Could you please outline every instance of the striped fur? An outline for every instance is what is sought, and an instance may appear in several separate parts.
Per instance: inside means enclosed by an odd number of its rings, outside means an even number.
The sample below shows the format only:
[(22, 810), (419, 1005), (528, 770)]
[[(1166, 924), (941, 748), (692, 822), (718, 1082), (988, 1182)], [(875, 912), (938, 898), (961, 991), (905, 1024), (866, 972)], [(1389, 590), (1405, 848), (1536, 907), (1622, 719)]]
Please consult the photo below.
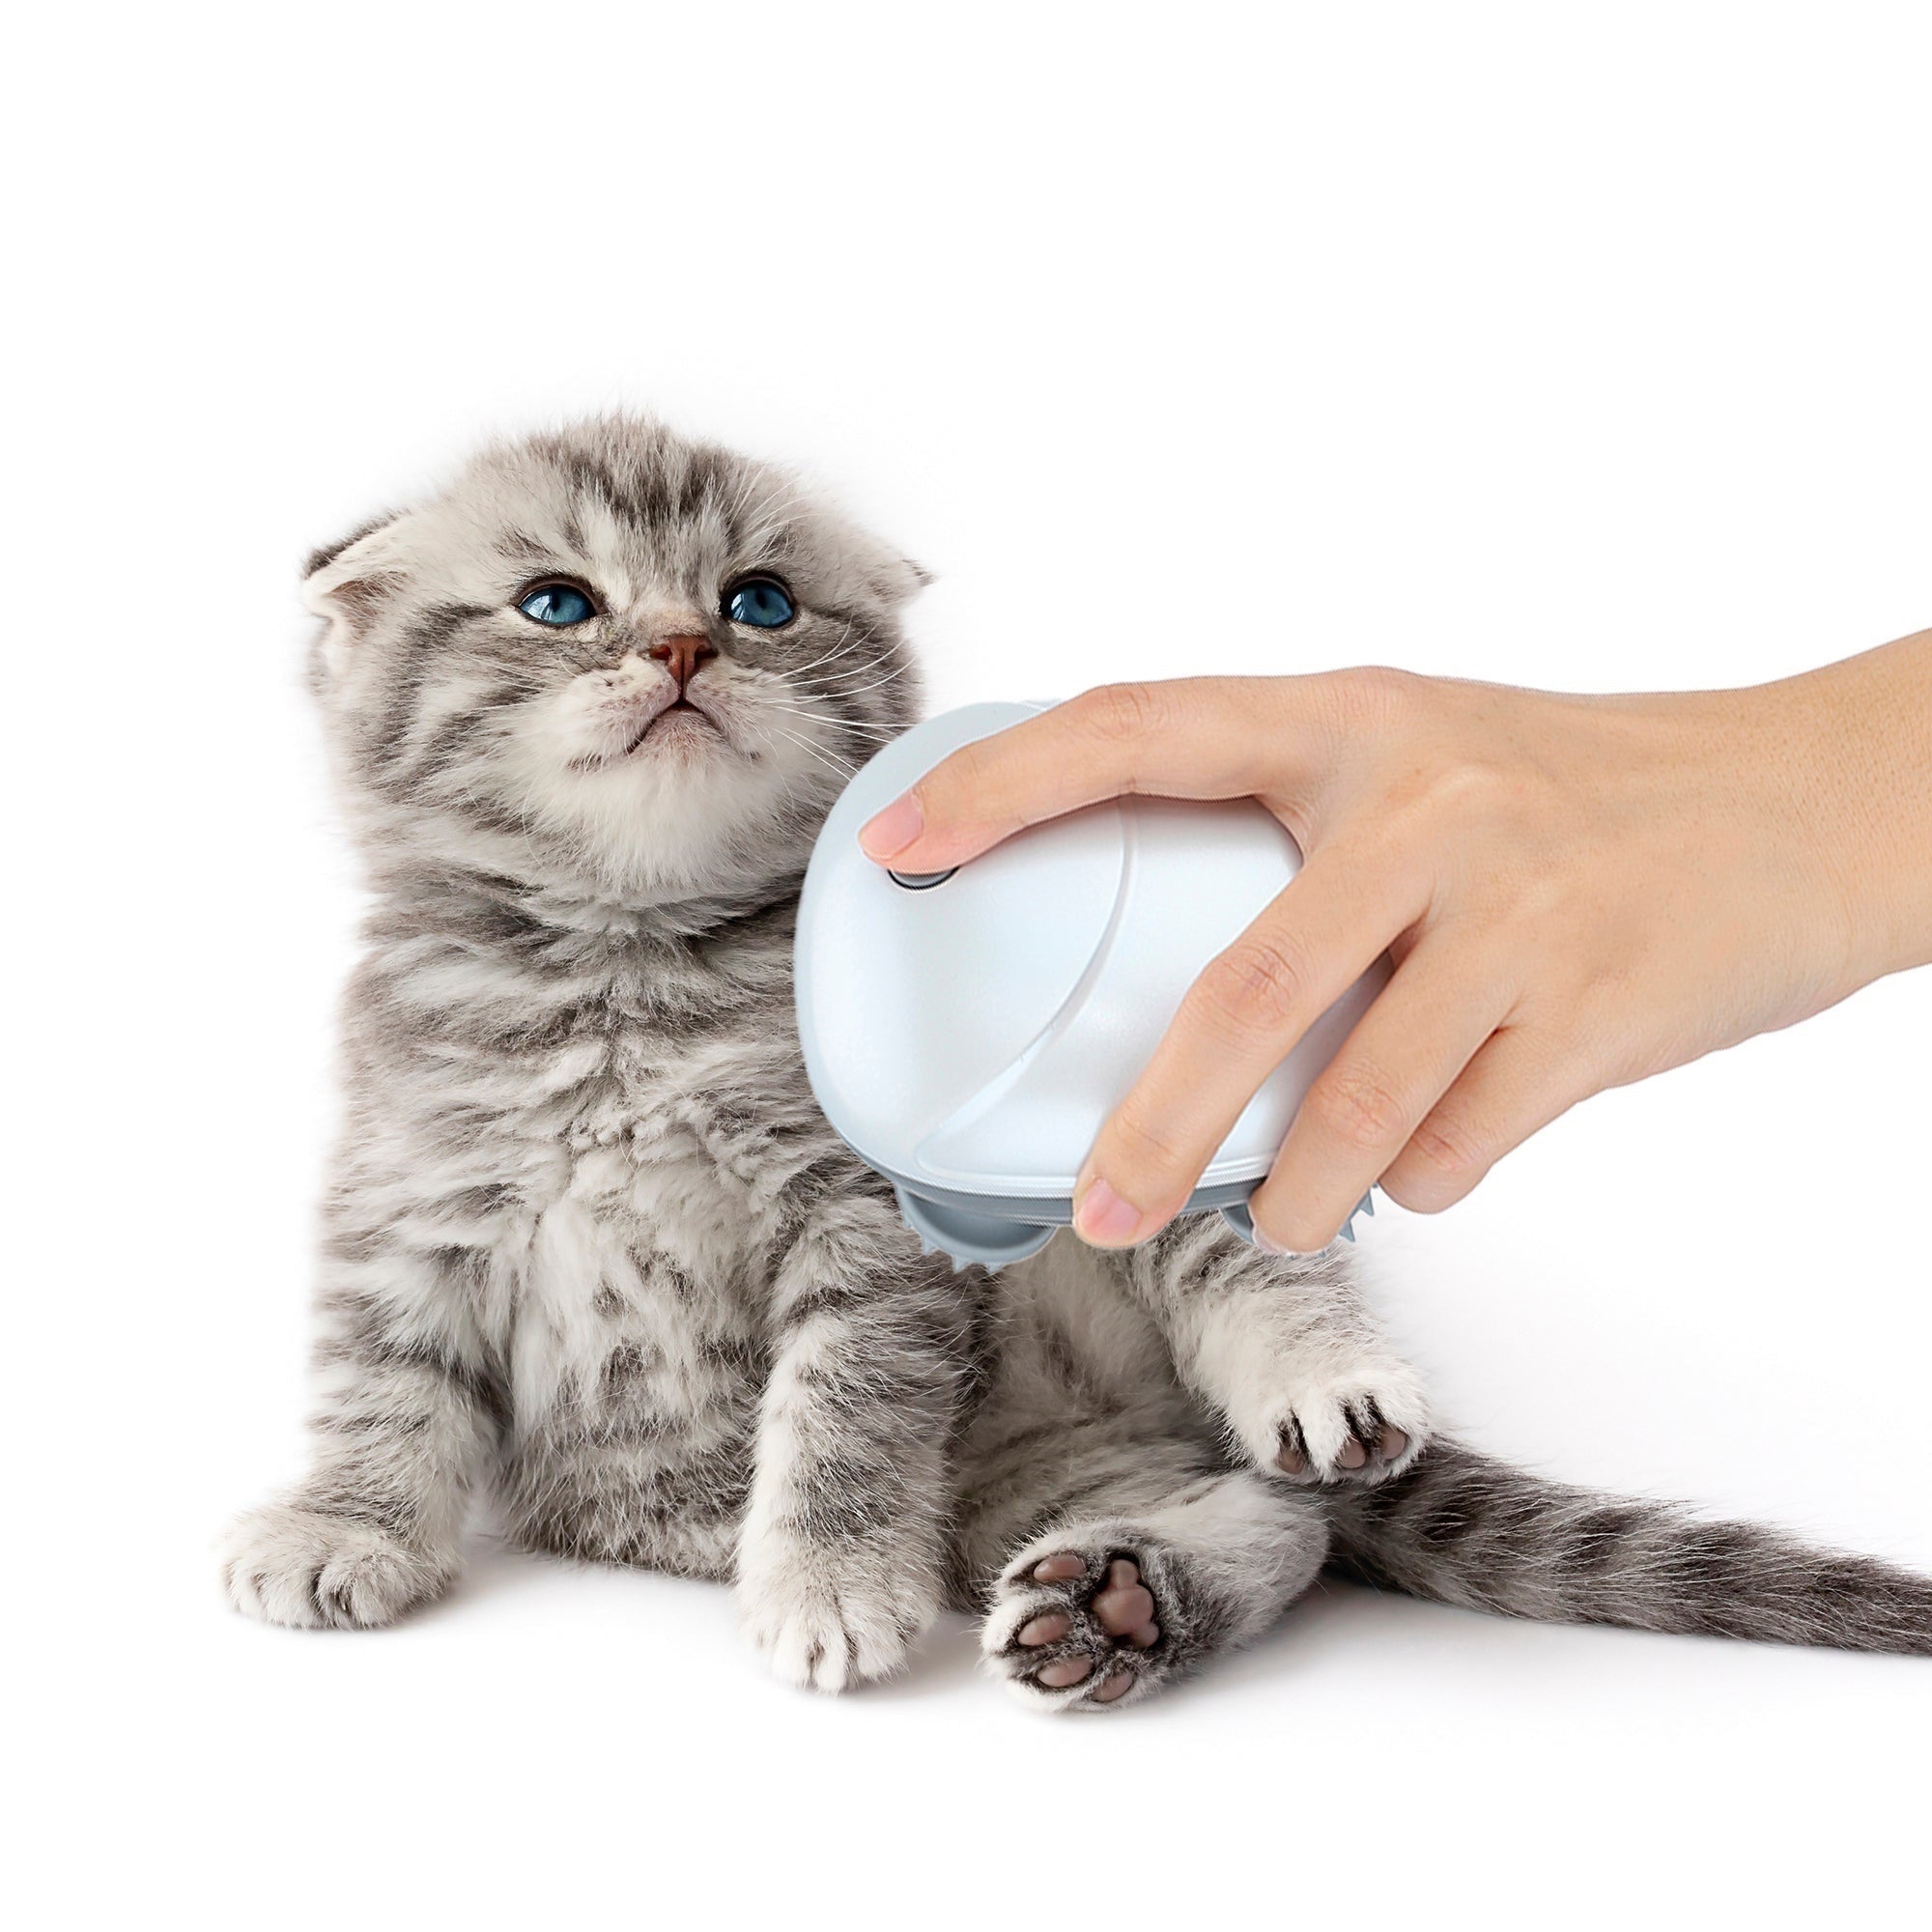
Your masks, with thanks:
[[(917, 714), (917, 675), (898, 619), (922, 574), (773, 469), (619, 417), (487, 450), (443, 490), (312, 558), (305, 594), (323, 622), (311, 678), (370, 894), (361, 956), (343, 1008), (344, 1128), (323, 1203), (312, 1462), (297, 1487), (236, 1526), (224, 1569), (237, 1606), (286, 1625), (376, 1626), (448, 1587), (479, 1492), (526, 1548), (732, 1581), (745, 1627), (785, 1678), (829, 1689), (890, 1673), (943, 1604), (980, 1610), (989, 1666), (1041, 1706), (1097, 1710), (1140, 1700), (1207, 1657), (1265, 1628), (1331, 1558), (1378, 1582), (1504, 1611), (1920, 1650), (1932, 1626), (1925, 1584), (1855, 1559), (1820, 1559), (1758, 1531), (1701, 1528), (1652, 1509), (1558, 1492), (1429, 1439), (1424, 1390), (1377, 1334), (1343, 1259), (1268, 1260), (1199, 1218), (1119, 1259), (1065, 1239), (997, 1280), (923, 1257), (883, 1185), (836, 1139), (811, 1102), (797, 1049), (789, 980), (794, 898), (812, 835), (850, 770)], [(756, 569), (783, 577), (801, 612), (783, 631), (753, 632), (719, 615), (732, 579)], [(562, 574), (591, 587), (599, 614), (565, 632), (539, 629), (514, 608), (529, 581)], [(653, 643), (696, 632), (715, 649), (687, 689), (702, 715), (657, 715), (672, 692)], [(1132, 1640), (1110, 1627), (1123, 1562), (1155, 1606)]]
[(1333, 1509), (1334, 1568), (1357, 1580), (1462, 1606), (1514, 1617), (1932, 1656), (1932, 1582), (1866, 1556), (1819, 1550), (1761, 1525), (1700, 1520), (1686, 1509), (1544, 1481), (1448, 1442), (1438, 1442), (1410, 1472), (1384, 1487), (1353, 1496)]

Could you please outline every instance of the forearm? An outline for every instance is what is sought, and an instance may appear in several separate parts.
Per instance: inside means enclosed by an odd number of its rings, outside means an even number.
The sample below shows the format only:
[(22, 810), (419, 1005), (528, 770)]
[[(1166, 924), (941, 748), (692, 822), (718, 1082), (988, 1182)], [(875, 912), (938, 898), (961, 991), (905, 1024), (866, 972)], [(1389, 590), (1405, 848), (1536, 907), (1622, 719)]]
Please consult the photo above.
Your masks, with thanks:
[(384, 1230), (362, 1234), (353, 1258), (327, 1257), (318, 1297), (320, 1324), (315, 1350), (316, 1404), (310, 1419), (311, 1464), (300, 1491), (309, 1501), (361, 1516), (401, 1539), (441, 1546), (460, 1536), (472, 1477), (497, 1438), (508, 1408), (495, 1368), (477, 1343), (466, 1298), (486, 1260), (482, 1251), (452, 1247), (423, 1252)]
[(909, 1524), (923, 1535), (939, 1517), (952, 1429), (965, 1383), (968, 1323), (958, 1284), (946, 1264), (923, 1255), (889, 1209), (865, 1199), (838, 1204), (803, 1234), (777, 1271), (774, 1287), (772, 1369), (761, 1405), (751, 1521), (809, 1537), (835, 1523), (840, 1535), (896, 1537)]
[(753, 1482), (741, 1531), (736, 1573), (741, 1615), (781, 1678), (826, 1690), (885, 1675), (899, 1666), (911, 1637), (929, 1623), (944, 1600), (950, 1451), (970, 1367), (969, 1328), (958, 1282), (944, 1265), (921, 1255), (885, 1205), (860, 1195), (829, 1205), (802, 1234), (774, 1281), (774, 1357), (759, 1414)]
[(1845, 993), (1885, 975), (1932, 962), (1932, 629), (1766, 689), (1766, 696), (1788, 714), (1806, 763), (1807, 794), (1817, 811), (1814, 836), (1841, 903), (1847, 938)]

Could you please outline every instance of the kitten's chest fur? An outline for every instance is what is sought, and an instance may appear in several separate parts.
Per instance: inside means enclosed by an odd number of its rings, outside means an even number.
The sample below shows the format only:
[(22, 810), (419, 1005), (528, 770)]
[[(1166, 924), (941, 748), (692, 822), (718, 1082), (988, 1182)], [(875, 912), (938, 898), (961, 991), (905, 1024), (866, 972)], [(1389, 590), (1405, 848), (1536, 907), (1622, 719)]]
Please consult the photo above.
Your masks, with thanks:
[(620, 970), (556, 976), (484, 970), (465, 975), (471, 995), (416, 1043), (407, 1083), (417, 1136), (435, 1143), (450, 1198), (491, 1200), (491, 1265), (483, 1321), (502, 1369), (510, 1415), (501, 1491), (516, 1534), (574, 1553), (715, 1575), (729, 1566), (730, 1534), (749, 1478), (758, 1398), (768, 1372), (771, 1275), (802, 1178), (840, 1152), (810, 1099), (796, 1043), (786, 972), (763, 986), (687, 961), (680, 980), (619, 961)]
[(789, 1167), (782, 1131), (753, 1122), (737, 1097), (784, 1077), (784, 1060), (752, 1031), (718, 1039), (668, 1037), (642, 1022), (612, 1022), (602, 1062), (585, 1066), (553, 1107), (539, 1103), (517, 1123), (550, 1153), (548, 1189), (530, 1204), (527, 1236), (517, 1260), (505, 1353), (513, 1426), (501, 1475), (501, 1496), (518, 1537), (605, 1560), (644, 1561), (701, 1575), (724, 1573), (751, 1466), (758, 1397), (767, 1372), (768, 1254), (777, 1214), (772, 1178)]
[(784, 1102), (799, 1080), (787, 1013), (739, 1013), (728, 1028), (674, 1027), (607, 1011), (601, 1026), (601, 1051), (561, 1066), (504, 1125), (542, 1153), (543, 1184), (526, 1200), (527, 1233), (516, 1268), (511, 1380), (518, 1414), (637, 1403), (652, 1390), (664, 1421), (695, 1420), (717, 1404), (719, 1372), (742, 1373), (756, 1353), (768, 1308), (770, 1255), (779, 1236), (785, 1184), (817, 1151), (810, 1121)]

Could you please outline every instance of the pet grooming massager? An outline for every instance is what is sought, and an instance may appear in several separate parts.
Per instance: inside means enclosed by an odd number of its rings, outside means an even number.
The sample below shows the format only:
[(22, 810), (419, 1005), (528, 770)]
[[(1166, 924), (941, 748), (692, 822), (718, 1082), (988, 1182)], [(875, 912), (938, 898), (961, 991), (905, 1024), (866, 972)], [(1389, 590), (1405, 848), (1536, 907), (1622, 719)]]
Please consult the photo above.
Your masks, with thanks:
[[(1048, 707), (986, 702), (933, 717), (885, 747), (854, 778), (826, 819), (806, 876), (796, 934), (796, 993), (803, 1050), (813, 1094), (836, 1130), (895, 1187), (902, 1213), (927, 1249), (993, 1267), (1036, 1254), (1070, 1216), (1075, 1177), (1102, 1123), (1147, 1063), (1193, 979), (1297, 873), (1301, 855), (1288, 832), (1260, 805), (1122, 798), (1025, 831), (951, 873), (923, 877), (892, 873), (864, 857), (858, 829), (953, 751)], [(1303, 1095), (1387, 980), (1380, 961), (1315, 1023), (1255, 1096), (1207, 1169), (1185, 1211), (1214, 1208), (1252, 1240), (1246, 1202), (1270, 1166)]]

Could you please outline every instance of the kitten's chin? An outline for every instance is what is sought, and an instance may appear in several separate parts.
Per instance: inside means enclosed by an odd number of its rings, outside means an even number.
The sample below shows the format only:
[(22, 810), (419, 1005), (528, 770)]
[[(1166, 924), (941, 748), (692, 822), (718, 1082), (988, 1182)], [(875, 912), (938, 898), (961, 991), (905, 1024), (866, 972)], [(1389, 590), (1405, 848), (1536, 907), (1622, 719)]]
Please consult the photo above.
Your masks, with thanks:
[(833, 774), (807, 760), (803, 772), (760, 747), (740, 750), (730, 731), (696, 707), (668, 707), (596, 760), (553, 769), (522, 794), (541, 833), (601, 880), (620, 883), (625, 896), (650, 899), (740, 889), (750, 880), (790, 868), (801, 829), (822, 817)]

